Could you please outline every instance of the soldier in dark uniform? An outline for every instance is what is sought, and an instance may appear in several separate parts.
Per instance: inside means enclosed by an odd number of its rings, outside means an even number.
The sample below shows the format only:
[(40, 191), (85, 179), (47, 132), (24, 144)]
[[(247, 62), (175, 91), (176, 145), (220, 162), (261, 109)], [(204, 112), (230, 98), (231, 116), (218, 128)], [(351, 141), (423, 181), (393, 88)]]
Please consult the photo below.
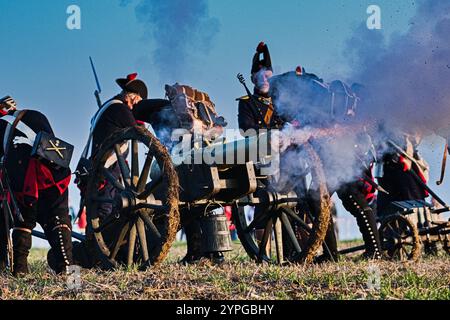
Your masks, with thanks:
[(409, 171), (413, 171), (421, 178), (424, 183), (427, 183), (428, 175), (428, 165), (420, 155), (417, 148), (421, 140), (411, 135), (404, 134), (395, 136), (393, 140), (398, 145), (411, 157), (415, 159), (419, 166), (415, 165), (412, 161), (397, 153), (393, 150), (389, 151), (382, 156), (383, 172), (377, 179), (381, 186), (389, 192), (389, 194), (379, 194), (377, 201), (377, 210), (380, 216), (389, 214), (389, 207), (391, 202), (395, 201), (418, 200), (425, 200), (428, 196), (428, 192), (417, 182)]
[[(251, 80), (254, 85), (254, 90), (253, 94), (247, 91), (247, 95), (237, 99), (238, 103), (238, 119), (239, 129), (243, 131), (242, 134), (246, 137), (257, 134), (262, 130), (279, 129), (283, 126), (284, 122), (278, 115), (272, 100), (269, 94), (270, 88), (269, 80), (273, 75), (272, 63), (270, 53), (268, 47), (264, 42), (260, 42), (257, 47), (252, 61), (251, 76)], [(254, 227), (257, 240), (261, 240), (264, 232), (264, 226), (262, 223)], [(258, 181), (266, 186), (268, 181)], [(259, 210), (255, 210), (255, 216), (260, 214)]]
[[(413, 175), (420, 178), (425, 185), (429, 177), (429, 166), (421, 156), (418, 151), (418, 146), (421, 141), (420, 135), (414, 135), (405, 133), (392, 135), (392, 140), (411, 158), (415, 160), (415, 163), (406, 157), (391, 149), (382, 156), (382, 171), (377, 178), (380, 185), (390, 193), (388, 194), (379, 194), (377, 201), (377, 208), (378, 216), (382, 217), (385, 215), (393, 213), (390, 204), (395, 201), (420, 200), (424, 201), (430, 195), (417, 180)], [(427, 254), (437, 254), (437, 247), (435, 243), (426, 243), (424, 249)]]
[[(282, 128), (283, 122), (277, 114), (273, 104), (272, 99), (269, 95), (270, 86), (269, 81), (273, 74), (272, 63), (268, 47), (265, 43), (261, 42), (258, 46), (252, 62), (251, 79), (254, 85), (254, 93), (242, 97), (238, 99), (239, 103), (238, 108), (238, 118), (239, 128), (245, 132), (251, 128), (257, 132), (261, 129), (271, 129)], [(264, 57), (261, 59), (261, 53)]]
[[(157, 111), (170, 103), (169, 101), (162, 99), (155, 99), (147, 100), (148, 96), (148, 90), (146, 84), (141, 80), (137, 78), (137, 73), (133, 73), (124, 78), (117, 79), (116, 82), (122, 91), (117, 95), (105, 102), (94, 118), (95, 126), (93, 130), (92, 145), (92, 158), (96, 154), (104, 141), (116, 132), (134, 126), (152, 122), (154, 115)], [(76, 262), (87, 268), (91, 267), (97, 262), (92, 259), (93, 255), (88, 253), (85, 243), (74, 242), (74, 257)], [(107, 184), (100, 191), (106, 196), (113, 198), (115, 190), (111, 185)], [(98, 209), (105, 215), (111, 214), (113, 208), (111, 203), (104, 203)], [(118, 164), (116, 163), (108, 169), (116, 178), (120, 177), (120, 170)], [(83, 193), (84, 185), (78, 184)], [(93, 241), (88, 233), (87, 241)]]
[(121, 129), (132, 127), (137, 125), (136, 119), (133, 113), (134, 106), (144, 99), (147, 99), (148, 91), (145, 83), (137, 78), (137, 74), (131, 74), (125, 79), (117, 79), (116, 82), (121, 88), (122, 92), (104, 103), (103, 107), (108, 105), (106, 110), (101, 115), (97, 123), (93, 133), (93, 140), (92, 153), (94, 154), (105, 140), (115, 132)]
[[(32, 231), (35, 227), (37, 221), (42, 227), (54, 254), (54, 259), (50, 267), (57, 273), (63, 273), (72, 263), (71, 223), (69, 215), (68, 200), (68, 188), (71, 176), (70, 169), (58, 168), (48, 165), (43, 161), (31, 156), (32, 148), (30, 144), (26, 142), (28, 137), (18, 125), (14, 131), (11, 130), (11, 123), (5, 120), (11, 116), (17, 119), (18, 115), (14, 101), (10, 98), (0, 101), (0, 152), (10, 180), (10, 186), (16, 200), (24, 221), (14, 221), (14, 226), (12, 234), (13, 254), (13, 271), (15, 276), (29, 273), (27, 260), (32, 244)], [(35, 133), (44, 132), (53, 135), (53, 131), (47, 118), (39, 111), (27, 110), (19, 121)], [(0, 260), (4, 261), (5, 243), (0, 243), (1, 253)], [(4, 225), (0, 230), (5, 231)]]
[(146, 84), (141, 80), (137, 78), (137, 73), (128, 75), (126, 78), (117, 79), (116, 82), (122, 90), (119, 94), (104, 103), (103, 107), (108, 106), (99, 118), (93, 133), (93, 138), (92, 155), (96, 152), (103, 142), (115, 132), (119, 130), (145, 123), (152, 123), (156, 112), (171, 103), (167, 100), (161, 99), (148, 99), (148, 90)]
[[(341, 201), (345, 209), (356, 218), (357, 225), (362, 235), (365, 247), (364, 257), (370, 259), (381, 259), (381, 245), (377, 226), (376, 215), (371, 205), (375, 198), (375, 194), (376, 190), (373, 181), (372, 169), (374, 160), (374, 154), (370, 152), (372, 145), (371, 140), (367, 133), (363, 133), (358, 136), (359, 140), (358, 149), (354, 151), (360, 161), (360, 173), (359, 178), (345, 184), (337, 186), (337, 189), (330, 189), (330, 194), (336, 193)], [(319, 260), (324, 260), (337, 261), (338, 257), (337, 242), (334, 225), (334, 221), (332, 220), (325, 239), (324, 254)], [(343, 117), (348, 120), (355, 116), (354, 110), (343, 110), (347, 113), (344, 115), (335, 115), (337, 120)], [(363, 95), (364, 88), (357, 84), (352, 85), (352, 91), (360, 97)], [(339, 170), (334, 163), (324, 163), (325, 169), (332, 170)], [(330, 161), (333, 157), (322, 157), (322, 159)]]
[[(297, 67), (296, 71), (277, 76), (272, 82), (272, 92), (273, 98), (278, 99), (285, 89), (293, 96), (285, 103), (282, 116), (286, 117), (285, 113), (293, 113), (286, 116), (301, 122), (301, 126), (330, 126), (338, 122), (347, 122), (355, 116), (354, 110), (336, 103), (330, 111), (330, 90), (334, 90), (338, 94), (342, 92), (352, 92), (341, 81), (335, 81), (329, 86), (324, 84), (322, 79), (311, 73), (307, 73), (303, 67)], [(357, 144), (360, 148), (364, 145), (365, 149), (356, 150), (358, 157), (363, 162), (349, 165), (361, 165), (361, 177), (343, 185), (330, 185), (335, 183), (328, 181), (328, 186), (330, 194), (336, 193), (341, 200), (345, 209), (355, 217), (365, 243), (366, 249), (365, 256), (377, 259), (381, 258), (380, 244), (375, 215), (369, 203), (373, 200), (375, 191), (372, 183), (371, 164), (373, 160), (369, 151), (371, 146), (367, 135), (363, 134), (359, 137), (362, 142)], [(316, 141), (312, 139), (311, 141), (322, 160), (326, 176), (333, 177), (335, 172), (341, 170), (340, 165), (331, 154), (332, 150), (327, 149), (327, 141)], [(324, 243), (324, 253), (317, 261), (338, 260), (337, 241), (333, 219), (332, 218)], [(319, 208), (316, 199), (310, 199), (309, 204), (313, 212), (318, 212)], [(361, 86), (353, 88), (362, 90)]]

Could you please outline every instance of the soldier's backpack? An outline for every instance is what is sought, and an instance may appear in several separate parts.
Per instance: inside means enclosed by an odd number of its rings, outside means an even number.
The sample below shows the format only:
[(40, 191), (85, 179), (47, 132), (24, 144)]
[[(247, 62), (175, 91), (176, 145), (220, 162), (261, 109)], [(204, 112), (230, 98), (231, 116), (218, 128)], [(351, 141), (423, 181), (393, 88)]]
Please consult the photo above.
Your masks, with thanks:
[(305, 124), (310, 123), (322, 123), (326, 118), (336, 119), (355, 114), (357, 105), (359, 99), (350, 87), (343, 82), (339, 80), (334, 81), (328, 84), (313, 74), (309, 74), (304, 72), (300, 75), (295, 72), (288, 72), (282, 75), (274, 76), (271, 80), (271, 90), (270, 94), (275, 102), (282, 116), (289, 118), (296, 118)]
[(218, 115), (215, 108), (215, 104), (211, 100), (208, 94), (186, 85), (181, 85), (177, 83), (171, 86), (167, 84), (165, 87), (166, 95), (171, 102), (171, 104), (182, 128), (190, 130), (196, 129), (207, 130), (217, 126), (225, 127), (227, 124), (224, 118)]
[(357, 96), (349, 86), (340, 80), (336, 80), (330, 83), (329, 88), (331, 95), (331, 114), (335, 117), (340, 117), (344, 116), (353, 115), (356, 113), (356, 109), (359, 98)]
[[(3, 145), (5, 151), (5, 155), (7, 154), (11, 143), (15, 145), (22, 144), (28, 145), (32, 147), (31, 156), (43, 161), (56, 168), (69, 168), (74, 148), (72, 145), (58, 138), (53, 135), (43, 131), (37, 132), (33, 131), (28, 125), (21, 121), (27, 110), (20, 111), (16, 111), (13, 115), (6, 115), (0, 118), (0, 120), (7, 122), (7, 127), (4, 138)], [(20, 132), (23, 136), (14, 136), (14, 129)]]

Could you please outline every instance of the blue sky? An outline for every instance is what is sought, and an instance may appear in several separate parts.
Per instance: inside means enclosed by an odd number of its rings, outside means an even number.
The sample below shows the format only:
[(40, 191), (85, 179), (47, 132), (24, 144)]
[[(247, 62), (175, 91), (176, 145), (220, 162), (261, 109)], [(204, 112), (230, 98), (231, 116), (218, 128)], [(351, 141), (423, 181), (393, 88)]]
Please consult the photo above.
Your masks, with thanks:
[[(89, 121), (96, 108), (93, 93), (95, 86), (88, 60), (89, 54), (94, 57), (104, 92), (103, 99), (109, 98), (118, 91), (113, 79), (136, 71), (148, 84), (151, 97), (163, 97), (163, 84), (179, 79), (160, 79), (152, 64), (153, 40), (144, 37), (144, 26), (137, 21), (133, 3), (127, 7), (120, 6), (118, 0), (0, 0), (0, 37), (2, 45), (0, 51), (0, 96), (10, 94), (16, 98), (20, 107), (40, 110), (48, 116), (57, 134), (76, 146), (72, 167), (76, 165), (89, 131)], [(191, 62), (189, 79), (182, 79), (188, 84), (208, 92), (232, 127), (236, 126), (237, 107), (235, 99), (245, 93), (235, 77), (239, 71), (248, 77), (252, 56), (259, 41), (263, 40), (268, 44), (271, 51), (275, 72), (292, 71), (298, 64), (328, 80), (345, 77), (349, 67), (342, 53), (346, 42), (353, 30), (367, 19), (366, 8), (371, 4), (379, 5), (382, 13), (382, 30), (372, 32), (382, 32), (386, 35), (405, 31), (415, 11), (414, 1), (408, 0), (391, 1), (387, 0), (333, 0), (285, 0), (281, 1), (265, 0), (255, 1), (221, 0), (209, 0), (209, 15), (219, 20), (220, 30), (213, 40), (209, 53), (205, 55), (200, 54)], [(66, 29), (67, 7), (74, 4), (81, 8), (82, 30), (70, 30)], [(432, 177), (437, 176), (438, 153), (441, 145), (425, 150), (426, 154), (434, 155)], [(72, 186), (72, 198), (77, 202), (77, 190)]]

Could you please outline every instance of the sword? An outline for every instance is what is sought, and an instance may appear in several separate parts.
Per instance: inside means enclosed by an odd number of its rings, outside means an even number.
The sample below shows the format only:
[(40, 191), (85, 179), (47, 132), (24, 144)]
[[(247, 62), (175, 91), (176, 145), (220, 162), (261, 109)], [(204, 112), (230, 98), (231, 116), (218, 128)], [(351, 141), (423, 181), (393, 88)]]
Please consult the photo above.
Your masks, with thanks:
[(100, 94), (102, 91), (98, 77), (95, 67), (93, 62), (92, 57), (89, 57), (91, 66), (94, 76), (97, 88), (94, 92), (94, 96), (95, 96), (98, 107), (101, 108), (102, 106), (101, 97), (100, 99)]

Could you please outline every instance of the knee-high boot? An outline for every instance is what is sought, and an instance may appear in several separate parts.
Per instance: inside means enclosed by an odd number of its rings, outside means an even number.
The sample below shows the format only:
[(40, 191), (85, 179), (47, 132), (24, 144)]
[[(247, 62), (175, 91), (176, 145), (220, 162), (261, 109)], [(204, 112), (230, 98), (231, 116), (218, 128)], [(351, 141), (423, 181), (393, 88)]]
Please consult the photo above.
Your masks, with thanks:
[(360, 203), (355, 195), (349, 195), (347, 199), (343, 200), (343, 203), (347, 210), (356, 218), (358, 226), (363, 238), (365, 245), (365, 257), (372, 259), (382, 259), (380, 240), (375, 215), (372, 209), (368, 205), (364, 205), (364, 203)]
[(73, 264), (72, 249), (71, 230), (69, 226), (65, 224), (58, 224), (50, 230), (46, 230), (46, 233), (51, 249), (48, 254), (47, 258), (49, 266), (58, 274), (62, 273), (67, 272), (67, 267)]
[(32, 244), (32, 239), (31, 230), (22, 228), (15, 228), (12, 233), (13, 249), (13, 274), (16, 276), (24, 275), (29, 273), (28, 261), (28, 257)]

